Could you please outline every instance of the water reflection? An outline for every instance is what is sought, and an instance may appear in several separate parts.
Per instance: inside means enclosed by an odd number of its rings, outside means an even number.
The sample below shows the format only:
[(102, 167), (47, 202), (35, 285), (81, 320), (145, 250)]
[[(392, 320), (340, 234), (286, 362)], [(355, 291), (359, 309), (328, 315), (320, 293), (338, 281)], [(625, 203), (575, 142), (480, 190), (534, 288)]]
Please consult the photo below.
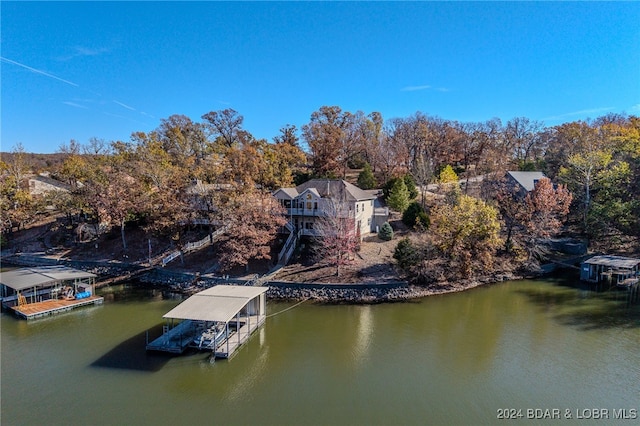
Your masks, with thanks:
[(559, 323), (582, 330), (627, 328), (640, 328), (640, 303), (628, 304), (625, 291), (614, 290), (599, 292), (590, 291), (583, 289), (579, 290), (563, 285), (560, 281), (557, 285), (542, 287), (524, 287), (518, 290), (518, 293), (524, 295), (530, 302), (551, 315)]
[(374, 333), (374, 323), (372, 311), (372, 306), (368, 305), (359, 307), (357, 315), (357, 323), (352, 351), (354, 364), (356, 368), (367, 358), (371, 343), (372, 337)]
[[(3, 424), (253, 424), (496, 424), (496, 408), (558, 407), (583, 408), (596, 404), (610, 409), (636, 405), (640, 373), (637, 352), (640, 342), (637, 306), (629, 309), (616, 294), (589, 293), (554, 282), (525, 281), (500, 284), (463, 293), (428, 298), (410, 303), (363, 306), (326, 306), (307, 303), (268, 319), (264, 327), (228, 361), (209, 362), (210, 353), (190, 353), (180, 356), (145, 353), (145, 331), (161, 325), (161, 317), (179, 302), (158, 291), (124, 288), (100, 309), (30, 323), (2, 315), (2, 392), (1, 407)], [(295, 304), (269, 302), (267, 309), (273, 314)]]

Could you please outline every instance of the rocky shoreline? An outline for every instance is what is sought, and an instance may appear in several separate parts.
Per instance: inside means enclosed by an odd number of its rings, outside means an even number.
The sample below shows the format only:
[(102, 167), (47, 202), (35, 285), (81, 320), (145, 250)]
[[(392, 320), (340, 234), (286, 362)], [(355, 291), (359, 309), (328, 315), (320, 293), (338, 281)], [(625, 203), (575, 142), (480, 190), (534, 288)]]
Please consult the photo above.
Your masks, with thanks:
[(508, 274), (492, 277), (485, 277), (479, 280), (471, 280), (455, 283), (440, 283), (428, 286), (419, 286), (410, 284), (406, 282), (399, 282), (395, 284), (367, 285), (362, 284), (340, 285), (325, 284), (321, 285), (311, 285), (303, 283), (268, 283), (264, 284), (270, 288), (267, 294), (271, 299), (292, 301), (309, 300), (320, 303), (333, 304), (372, 304), (409, 301), (435, 295), (459, 292), (485, 285), (489, 285), (510, 280), (522, 279), (523, 277)]
[(522, 279), (523, 277), (510, 274), (493, 275), (459, 282), (440, 282), (426, 286), (413, 285), (405, 281), (397, 281), (378, 284), (362, 283), (337, 284), (279, 281), (271, 280), (267, 277), (256, 277), (252, 279), (244, 279), (227, 277), (201, 276), (197, 273), (175, 272), (157, 268), (144, 268), (139, 265), (120, 263), (112, 263), (90, 262), (28, 257), (7, 258), (4, 262), (22, 266), (37, 266), (62, 264), (96, 274), (106, 279), (97, 282), (97, 287), (132, 279), (186, 295), (193, 294), (206, 288), (220, 284), (253, 285), (257, 284), (269, 287), (267, 297), (273, 300), (290, 301), (310, 300), (318, 303), (333, 304), (372, 304), (409, 301), (429, 296), (458, 292), (503, 281)]

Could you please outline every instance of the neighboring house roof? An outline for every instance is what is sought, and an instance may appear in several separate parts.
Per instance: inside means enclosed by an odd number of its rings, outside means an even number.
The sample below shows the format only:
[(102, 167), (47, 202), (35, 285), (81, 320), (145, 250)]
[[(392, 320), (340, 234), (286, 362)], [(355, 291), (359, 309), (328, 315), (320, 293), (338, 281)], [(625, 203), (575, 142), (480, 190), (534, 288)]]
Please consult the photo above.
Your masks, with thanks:
[(49, 191), (57, 191), (68, 192), (72, 189), (70, 186), (64, 183), (44, 175), (38, 175), (29, 178), (29, 187), (31, 195), (41, 195)]
[(300, 194), (309, 189), (315, 190), (317, 194), (323, 198), (331, 198), (335, 199), (344, 197), (349, 201), (358, 201), (371, 200), (376, 198), (376, 196), (368, 192), (363, 190), (352, 184), (343, 180), (321, 179), (313, 179), (293, 188), (282, 188), (278, 191), (285, 191), (286, 194), (290, 195), (295, 193)]
[(612, 255), (598, 255), (600, 256), (595, 256), (583, 262), (584, 264), (599, 265), (615, 268), (630, 269), (634, 268), (636, 265), (640, 264), (640, 259), (630, 258)]
[(543, 172), (539, 171), (508, 171), (507, 174), (517, 182), (521, 186), (527, 191), (532, 191), (535, 187), (536, 182), (541, 179), (546, 177)]

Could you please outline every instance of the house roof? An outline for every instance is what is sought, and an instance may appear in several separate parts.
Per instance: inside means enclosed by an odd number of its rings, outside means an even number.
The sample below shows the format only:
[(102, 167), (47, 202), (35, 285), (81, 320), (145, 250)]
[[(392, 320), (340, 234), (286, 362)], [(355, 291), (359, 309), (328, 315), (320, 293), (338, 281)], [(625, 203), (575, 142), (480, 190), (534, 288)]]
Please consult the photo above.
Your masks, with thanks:
[(202, 291), (192, 296), (180, 304), (163, 316), (163, 318), (169, 318), (187, 320), (223, 322), (228, 322), (252, 299), (267, 291), (269, 287), (223, 285), (218, 285)]
[(527, 191), (532, 191), (535, 187), (535, 183), (541, 179), (546, 177), (543, 172), (539, 171), (508, 171), (507, 173)]
[(288, 198), (292, 199), (298, 196), (299, 194), (296, 188), (280, 188), (273, 193), (273, 195), (275, 195), (280, 192), (281, 192), (288, 196)]
[(64, 266), (58, 265), (54, 266), (49, 266), (26, 268), (21, 268), (3, 272), (0, 272), (0, 283), (17, 291), (34, 287), (44, 287), (59, 281), (80, 279), (96, 277), (95, 274), (90, 273)]
[(320, 196), (324, 198), (329, 198), (338, 199), (344, 197), (349, 201), (359, 201), (375, 199), (376, 196), (368, 192), (363, 190), (352, 184), (344, 180), (328, 179), (312, 179), (296, 187), (297, 192), (301, 193), (308, 189), (313, 188), (317, 191)]
[(584, 264), (599, 265), (605, 266), (613, 268), (631, 269), (640, 263), (640, 259), (623, 257), (619, 256), (611, 255), (598, 255), (600, 256), (595, 256), (583, 262)]

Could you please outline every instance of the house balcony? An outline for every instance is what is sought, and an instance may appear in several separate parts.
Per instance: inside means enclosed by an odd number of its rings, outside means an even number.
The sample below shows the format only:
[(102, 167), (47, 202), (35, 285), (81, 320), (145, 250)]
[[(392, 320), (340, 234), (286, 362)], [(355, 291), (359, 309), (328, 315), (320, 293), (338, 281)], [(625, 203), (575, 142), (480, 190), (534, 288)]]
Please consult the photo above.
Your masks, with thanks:
[(290, 216), (300, 216), (313, 217), (322, 216), (323, 212), (319, 209), (291, 208), (287, 208), (287, 215)]

